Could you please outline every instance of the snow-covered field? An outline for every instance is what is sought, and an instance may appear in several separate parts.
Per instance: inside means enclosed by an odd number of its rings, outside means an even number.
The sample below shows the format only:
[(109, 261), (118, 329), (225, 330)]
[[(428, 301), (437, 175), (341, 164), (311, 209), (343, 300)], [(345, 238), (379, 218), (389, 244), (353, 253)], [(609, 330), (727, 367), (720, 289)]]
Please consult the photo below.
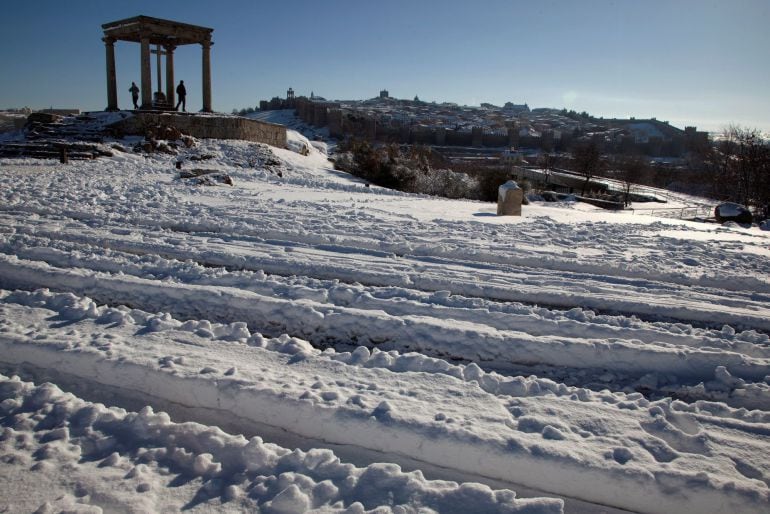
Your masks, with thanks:
[[(68, 164), (18, 159), (0, 160), (0, 503), (10, 512), (113, 511), (408, 512), (642, 512), (649, 513), (768, 512), (770, 497), (770, 232), (601, 211), (585, 205), (532, 203), (520, 218), (494, 216), (496, 205), (410, 195), (368, 186), (332, 168), (319, 144), (290, 131), (290, 148), (310, 147), (310, 155), (243, 142), (206, 140), (176, 156), (116, 152), (114, 157)], [(176, 160), (184, 160), (183, 167), (227, 172), (235, 185), (198, 186), (177, 179)]]

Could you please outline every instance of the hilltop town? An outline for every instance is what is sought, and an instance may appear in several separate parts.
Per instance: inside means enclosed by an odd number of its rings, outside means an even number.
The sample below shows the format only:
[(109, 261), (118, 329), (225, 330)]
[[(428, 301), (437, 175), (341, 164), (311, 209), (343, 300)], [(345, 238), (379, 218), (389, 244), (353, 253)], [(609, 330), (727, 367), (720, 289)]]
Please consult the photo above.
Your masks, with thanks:
[(387, 90), (382, 90), (377, 97), (365, 100), (347, 100), (329, 101), (311, 92), (310, 97), (296, 96), (293, 89), (289, 88), (285, 97), (259, 101), (259, 110), (296, 109), (302, 119), (316, 126), (327, 126), (332, 137), (350, 135), (390, 142), (426, 144), (440, 146), (472, 146), (482, 148), (512, 147), (557, 152), (570, 150), (574, 144), (589, 140), (599, 144), (603, 153), (614, 154), (641, 154), (651, 157), (666, 158), (670, 163), (680, 159), (688, 152), (708, 144), (709, 133), (690, 125), (681, 130), (668, 122), (655, 119), (609, 119), (592, 117), (589, 113), (550, 108), (531, 108), (525, 103), (519, 104), (508, 102), (501, 106), (485, 103), (478, 106), (463, 106), (449, 102), (425, 102), (416, 97), (410, 100), (392, 98)]

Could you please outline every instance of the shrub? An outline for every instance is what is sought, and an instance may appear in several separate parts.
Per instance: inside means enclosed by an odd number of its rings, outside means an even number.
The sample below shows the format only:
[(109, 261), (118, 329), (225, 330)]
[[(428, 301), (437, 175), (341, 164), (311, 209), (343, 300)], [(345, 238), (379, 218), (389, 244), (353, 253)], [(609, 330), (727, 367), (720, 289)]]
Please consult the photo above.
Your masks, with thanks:
[(483, 201), (496, 202), (498, 197), (498, 190), (499, 186), (512, 179), (512, 175), (509, 171), (501, 170), (487, 170), (477, 175), (476, 178), (478, 182), (478, 191), (479, 199)]
[(464, 173), (455, 172), (449, 169), (433, 169), (431, 163), (441, 162), (431, 152), (429, 148), (417, 146), (409, 147), (400, 147), (395, 144), (380, 146), (374, 146), (367, 141), (355, 140), (348, 140), (340, 143), (335, 161), (335, 168), (352, 174), (380, 186), (407, 192), (426, 194), (456, 199), (462, 198), (473, 199), (482, 199), (479, 190), (479, 180)]

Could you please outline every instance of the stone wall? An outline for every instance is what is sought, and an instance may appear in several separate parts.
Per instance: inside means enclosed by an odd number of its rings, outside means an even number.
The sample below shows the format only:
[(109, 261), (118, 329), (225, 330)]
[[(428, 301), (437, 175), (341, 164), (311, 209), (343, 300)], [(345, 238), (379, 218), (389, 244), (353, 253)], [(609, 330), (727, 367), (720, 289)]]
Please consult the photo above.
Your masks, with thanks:
[(472, 127), (471, 131), (472, 135), (472, 146), (479, 147), (483, 146), (483, 139), (484, 131), (482, 127)]
[(110, 126), (114, 130), (125, 135), (145, 135), (147, 128), (160, 125), (173, 126), (185, 134), (198, 138), (235, 139), (264, 143), (281, 148), (286, 147), (286, 130), (284, 126), (237, 116), (196, 115), (189, 115), (173, 113), (140, 113), (135, 114)]
[(323, 127), (328, 124), (327, 115), (327, 109), (326, 105), (322, 104), (314, 104), (313, 121), (313, 125), (317, 127)]
[(481, 140), (481, 146), (488, 147), (502, 147), (509, 146), (509, 137), (507, 132), (492, 132), (482, 131)]
[(422, 127), (416, 126), (411, 130), (410, 137), (410, 143), (415, 144), (430, 145), (435, 144), (435, 130), (427, 127)]
[(435, 145), (444, 146), (507, 147), (514, 141), (518, 142), (518, 133), (514, 128), (490, 133), (481, 127), (474, 127), (470, 130), (466, 129), (453, 130), (442, 127), (426, 127), (393, 121), (380, 124), (376, 118), (364, 113), (342, 109), (339, 103), (329, 102), (316, 102), (303, 98), (295, 100), (296, 113), (304, 122), (319, 127), (328, 126), (330, 135), (339, 138), (348, 136), (390, 143)]
[(340, 138), (344, 137), (343, 124), (343, 112), (339, 109), (330, 109), (327, 118), (328, 122), (329, 134), (331, 137)]
[(446, 132), (445, 139), (446, 145), (453, 146), (471, 146), (472, 140), (472, 135), (470, 131), (462, 131), (448, 130)]

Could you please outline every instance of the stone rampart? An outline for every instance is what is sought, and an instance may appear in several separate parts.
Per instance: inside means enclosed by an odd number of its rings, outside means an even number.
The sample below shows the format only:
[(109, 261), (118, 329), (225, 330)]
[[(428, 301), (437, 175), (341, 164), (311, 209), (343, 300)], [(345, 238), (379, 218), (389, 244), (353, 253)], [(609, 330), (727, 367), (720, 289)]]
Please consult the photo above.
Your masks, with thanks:
[(411, 130), (410, 139), (410, 143), (415, 144), (430, 145), (435, 144), (435, 130), (425, 127), (415, 127)]
[(329, 134), (332, 137), (340, 138), (344, 136), (343, 123), (343, 112), (339, 109), (330, 109), (327, 118), (328, 122)]
[(159, 125), (176, 127), (182, 133), (198, 138), (231, 139), (237, 139), (263, 143), (282, 148), (286, 147), (286, 127), (276, 124), (264, 122), (243, 117), (207, 115), (189, 115), (173, 113), (148, 112), (144, 113), (136, 113), (132, 116), (111, 125), (110, 128), (125, 135), (145, 135), (148, 129)]
[(327, 117), (327, 106), (324, 104), (314, 104), (313, 107), (313, 119), (312, 124), (317, 127), (323, 127), (328, 124)]
[(470, 130), (466, 129), (451, 130), (444, 127), (427, 127), (391, 120), (383, 121), (369, 114), (343, 108), (337, 102), (316, 102), (301, 97), (295, 100), (296, 114), (306, 123), (319, 127), (327, 126), (332, 137), (342, 138), (347, 137), (364, 138), (370, 141), (377, 141), (391, 143), (451, 146), (502, 147), (514, 146), (510, 143), (518, 140), (518, 132), (513, 128), (489, 132), (482, 127), (474, 127)]
[(442, 146), (446, 145), (446, 134), (447, 132), (445, 128), (441, 127), (440, 127), (436, 129), (436, 134), (435, 143), (440, 146)]
[(484, 131), (482, 127), (472, 127), (471, 134), (472, 132), (472, 146), (477, 147), (483, 147), (483, 137)]
[(509, 141), (507, 132), (489, 132), (483, 131), (481, 136), (482, 140), (482, 145), (485, 147), (504, 147), (508, 145)]
[(445, 141), (446, 145), (455, 146), (471, 146), (472, 140), (472, 136), (471, 132), (467, 131), (463, 131), (447, 130), (445, 137)]
[(408, 143), (408, 140), (401, 140), (401, 134), (400, 127), (387, 124), (378, 125), (375, 126), (376, 141), (379, 141), (389, 143)]

